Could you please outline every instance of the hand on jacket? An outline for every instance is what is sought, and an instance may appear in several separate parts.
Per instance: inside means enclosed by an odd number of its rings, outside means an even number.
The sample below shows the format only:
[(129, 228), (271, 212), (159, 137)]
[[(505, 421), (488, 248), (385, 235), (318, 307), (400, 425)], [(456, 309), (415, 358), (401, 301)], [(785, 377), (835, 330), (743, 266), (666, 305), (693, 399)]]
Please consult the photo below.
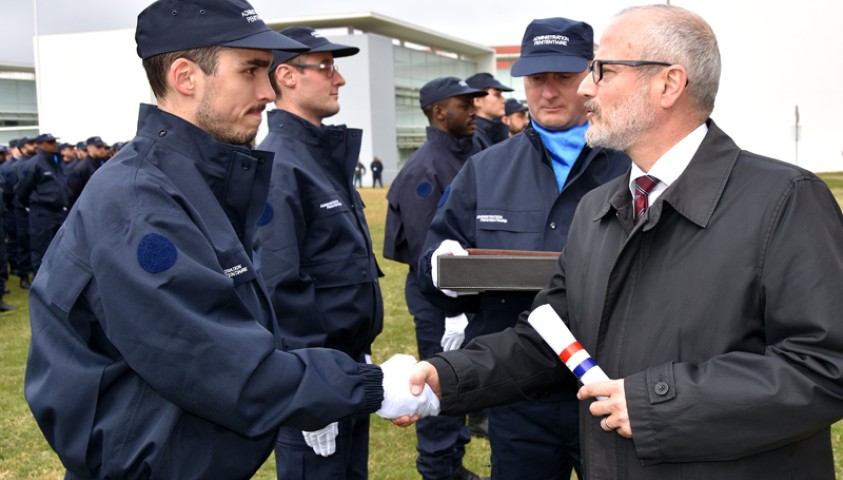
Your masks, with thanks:
[(428, 416), (437, 415), (440, 407), (439, 400), (429, 386), (416, 393), (411, 393), (410, 375), (416, 362), (415, 358), (409, 355), (397, 354), (382, 364), (383, 378), (384, 399), (381, 407), (376, 413), (380, 416), (387, 419), (393, 419), (406, 416), (415, 420)]
[(624, 379), (619, 379), (601, 382), (591, 383), (580, 388), (577, 394), (579, 400), (606, 397), (592, 402), (589, 406), (589, 410), (593, 417), (600, 417), (600, 425), (603, 430), (609, 432), (614, 431), (619, 435), (626, 438), (632, 438), (633, 434), (629, 417), (625, 394)]
[(445, 330), (440, 342), (440, 344), (446, 352), (451, 350), (458, 349), (462, 344), (465, 338), (465, 329), (469, 323), (465, 313), (458, 314), (460, 315), (445, 318)]
[(317, 455), (325, 457), (333, 455), (336, 450), (336, 444), (335, 439), (338, 434), (338, 423), (334, 422), (319, 430), (309, 432), (303, 430), (303, 436), (307, 445), (312, 448)]
[[(440, 244), (433, 252), (431, 258), (431, 275), (434, 286), (439, 287), (438, 257), (444, 255), (467, 256), (468, 252), (455, 240), (443, 240)], [(450, 297), (455, 298), (457, 297), (457, 292), (446, 289), (440, 289), (441, 292)]]

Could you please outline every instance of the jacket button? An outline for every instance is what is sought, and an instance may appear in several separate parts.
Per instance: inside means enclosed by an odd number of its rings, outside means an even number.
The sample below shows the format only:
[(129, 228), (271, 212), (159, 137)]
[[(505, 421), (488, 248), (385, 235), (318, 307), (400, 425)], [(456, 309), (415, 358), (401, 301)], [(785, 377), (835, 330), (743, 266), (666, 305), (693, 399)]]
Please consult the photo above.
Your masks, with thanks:
[(366, 271), (364, 270), (365, 271), (361, 271), (361, 273), (363, 277), (367, 277), (367, 275), (368, 275)]
[(666, 395), (669, 391), (669, 386), (666, 382), (660, 381), (655, 384), (654, 389), (655, 393), (660, 396), (662, 396)]
[(241, 168), (245, 171), (247, 171), (250, 169), (250, 165), (246, 162), (245, 161), (241, 164)]
[(557, 226), (555, 222), (551, 222), (550, 225), (549, 225), (552, 230), (554, 230), (558, 227)]
[(161, 130), (158, 132), (158, 136), (161, 137), (162, 137), (166, 136), (167, 132), (166, 130)]

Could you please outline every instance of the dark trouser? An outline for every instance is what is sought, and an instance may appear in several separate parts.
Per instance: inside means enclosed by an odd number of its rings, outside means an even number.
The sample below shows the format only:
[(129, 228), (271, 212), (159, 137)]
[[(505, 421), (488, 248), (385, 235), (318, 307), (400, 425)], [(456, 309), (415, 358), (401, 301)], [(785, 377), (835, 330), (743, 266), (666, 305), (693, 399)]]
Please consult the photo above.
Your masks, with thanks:
[(15, 207), (15, 217), (17, 237), (17, 257), (18, 275), (22, 277), (29, 275), (33, 272), (30, 251), (29, 224), (29, 213), (25, 208)]
[(18, 239), (15, 218), (15, 211), (13, 207), (8, 207), (8, 205), (3, 214), (2, 219), (5, 237), (5, 242), (7, 258), (11, 273), (17, 275), (18, 271), (17, 246)]
[(55, 235), (58, 231), (66, 217), (66, 211), (59, 209), (57, 210), (36, 205), (32, 205), (29, 214), (29, 242), (32, 272), (37, 272), (40, 266), (43, 257), (50, 243)]
[(576, 468), (578, 477), (581, 478), (578, 430), (578, 401), (574, 398), (559, 400), (554, 395), (553, 399), (521, 401), (507, 406), (489, 408), (489, 434), (492, 453), (492, 479), (499, 480), (538, 479), (549, 480), (569, 480), (572, 468)]
[[(417, 447), (419, 454), (417, 460), (417, 468), (424, 480), (452, 479), (454, 471), (462, 465), (462, 459), (465, 453), (465, 446), (470, 440), (470, 433), (465, 424), (465, 417), (435, 416), (421, 419), (416, 423)], [(427, 301), (421, 292), (419, 283), (414, 272), (409, 272), (405, 286), (405, 296), (410, 313), (414, 316), (418, 349), (420, 359), (425, 359), (443, 350), (440, 343), (444, 330), (444, 313)]]
[(378, 174), (373, 174), (373, 181), (372, 188), (375, 188), (378, 183), (382, 188), (383, 186), (382, 180), (382, 176), (379, 172)]
[(306, 444), (301, 429), (290, 427), (281, 427), (275, 449), (277, 477), (280, 480), (355, 480), (368, 478), (368, 455), (370, 414), (363, 414), (338, 421), (338, 434), (336, 438), (336, 451), (333, 455), (326, 457), (319, 456)]

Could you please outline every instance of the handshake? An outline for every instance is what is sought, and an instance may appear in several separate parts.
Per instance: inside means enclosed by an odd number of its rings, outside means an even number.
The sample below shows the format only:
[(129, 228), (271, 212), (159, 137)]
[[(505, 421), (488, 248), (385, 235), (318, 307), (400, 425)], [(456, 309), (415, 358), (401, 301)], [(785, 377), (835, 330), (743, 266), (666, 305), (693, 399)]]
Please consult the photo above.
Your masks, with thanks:
[(396, 354), (381, 365), (383, 376), (384, 399), (380, 409), (375, 413), (384, 418), (393, 420), (403, 417), (411, 417), (420, 418), (437, 415), (441, 409), (439, 399), (429, 385), (425, 384), (420, 394), (416, 395), (411, 392), (411, 376), (417, 363), (414, 357), (404, 354)]

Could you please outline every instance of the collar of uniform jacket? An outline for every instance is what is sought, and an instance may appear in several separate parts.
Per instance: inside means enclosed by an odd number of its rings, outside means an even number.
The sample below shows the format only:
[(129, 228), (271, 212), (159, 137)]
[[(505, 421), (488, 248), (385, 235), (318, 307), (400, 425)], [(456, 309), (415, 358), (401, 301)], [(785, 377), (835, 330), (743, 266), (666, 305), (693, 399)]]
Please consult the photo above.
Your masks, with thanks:
[[(217, 141), (206, 132), (179, 117), (166, 112), (153, 105), (141, 104), (138, 123), (138, 135), (148, 137), (158, 144), (179, 154), (185, 159), (192, 160), (197, 170), (207, 183), (245, 246), (252, 244), (250, 237), (258, 218), (265, 208), (268, 194), (270, 175), (274, 153), (254, 150), (244, 145), (229, 144)], [(161, 165), (162, 172), (169, 171), (167, 165)]]
[(458, 138), (440, 129), (428, 126), (426, 130), (428, 141), (439, 144), (448, 148), (455, 156), (461, 160), (465, 160), (478, 151), (474, 147), (473, 139), (471, 136), (462, 138)]
[[(666, 202), (676, 211), (695, 224), (702, 228), (706, 227), (719, 201), (733, 167), (741, 151), (735, 144), (710, 118), (706, 123), (709, 129), (700, 147), (683, 173), (661, 196), (650, 208), (648, 225), (643, 228), (647, 230), (657, 223)], [(594, 219), (596, 221), (608, 215), (617, 213), (626, 214), (630, 211), (629, 170), (625, 174), (612, 182), (616, 191)], [(704, 159), (700, 156), (700, 152), (707, 152)]]
[[(283, 132), (283, 137), (294, 138), (296, 142), (302, 142), (311, 152), (311, 157), (324, 169), (330, 172), (337, 171), (341, 178), (351, 178), (358, 161), (359, 152), (362, 141), (362, 129), (349, 128), (345, 125), (322, 125), (317, 127), (310, 122), (290, 112), (280, 109), (276, 109), (268, 112), (268, 121), (270, 132)], [(265, 145), (264, 148), (274, 148)]]

